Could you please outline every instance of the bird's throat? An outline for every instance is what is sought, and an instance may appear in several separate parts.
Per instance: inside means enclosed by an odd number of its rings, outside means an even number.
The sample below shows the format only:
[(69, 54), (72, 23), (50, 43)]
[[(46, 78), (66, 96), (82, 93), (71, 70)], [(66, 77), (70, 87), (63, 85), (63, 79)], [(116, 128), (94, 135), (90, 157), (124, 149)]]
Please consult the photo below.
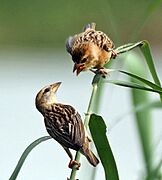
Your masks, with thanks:
[(45, 100), (47, 105), (53, 104), (58, 102), (57, 101), (57, 100), (55, 95), (50, 96), (46, 97), (46, 99)]

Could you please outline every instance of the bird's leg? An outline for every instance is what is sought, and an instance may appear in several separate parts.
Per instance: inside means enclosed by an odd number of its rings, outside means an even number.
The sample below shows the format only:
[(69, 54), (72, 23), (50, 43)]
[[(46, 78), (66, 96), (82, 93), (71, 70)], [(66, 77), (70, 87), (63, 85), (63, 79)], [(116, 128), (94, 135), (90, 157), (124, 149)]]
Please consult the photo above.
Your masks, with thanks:
[(109, 69), (102, 67), (100, 67), (100, 68), (96, 70), (90, 69), (90, 71), (96, 74), (98, 74), (102, 75), (103, 78), (106, 78), (106, 76), (109, 76), (111, 71), (112, 72), (115, 70), (113, 69)]
[(103, 75), (107, 75), (108, 73), (107, 69), (104, 68), (104, 67), (102, 67), (98, 69), (97, 68), (96, 73), (98, 73)]
[(90, 71), (96, 74), (96, 70), (92, 69), (90, 69)]
[(106, 74), (107, 76), (109, 72), (108, 69), (107, 69), (103, 67), (100, 68), (96, 70), (96, 74), (101, 74), (103, 78), (106, 78)]
[(78, 163), (78, 162), (74, 160), (70, 160), (68, 167), (72, 169), (74, 165), (77, 165), (76, 169), (79, 170), (79, 169), (81, 165), (81, 163)]
[(108, 74), (105, 68), (103, 67), (102, 67), (96, 70), (90, 69), (90, 71), (96, 74), (102, 74), (102, 77), (105, 78), (107, 76), (104, 76)]
[(63, 147), (66, 152), (70, 158), (70, 161), (68, 167), (72, 169), (74, 165), (77, 165), (76, 169), (77, 168), (78, 171), (80, 169), (78, 168), (82, 165), (81, 164), (74, 160), (73, 159), (72, 153), (70, 152), (69, 148), (65, 147)]

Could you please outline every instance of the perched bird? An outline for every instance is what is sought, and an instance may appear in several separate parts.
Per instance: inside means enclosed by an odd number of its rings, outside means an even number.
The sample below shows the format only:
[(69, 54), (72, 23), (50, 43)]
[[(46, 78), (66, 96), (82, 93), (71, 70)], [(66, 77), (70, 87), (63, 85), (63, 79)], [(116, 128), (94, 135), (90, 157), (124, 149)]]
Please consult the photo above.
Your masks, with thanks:
[[(75, 63), (74, 65), (73, 72), (77, 71), (76, 72), (77, 76), (81, 71), (91, 70), (91, 71), (96, 73), (107, 74), (107, 73), (103, 66), (111, 59), (109, 58), (115, 58), (117, 54), (114, 50), (114, 45), (112, 41), (106, 34), (101, 31), (96, 31), (95, 28), (96, 23), (90, 23), (92, 24), (87, 24), (84, 28), (84, 32), (77, 34), (72, 37), (69, 37), (66, 43), (66, 48), (67, 52), (71, 54), (73, 62)], [(93, 69), (97, 69), (96, 71)]]
[(83, 123), (82, 122), (81, 117), (79, 114), (72, 106), (63, 104), (57, 102), (56, 97), (56, 93), (61, 83), (62, 82), (58, 82), (45, 87), (39, 91), (36, 97), (36, 107), (44, 117), (44, 120), (47, 131), (51, 137), (55, 139), (57, 142), (61, 144), (69, 156), (70, 160), (69, 166), (71, 169), (74, 164), (77, 164), (79, 169), (80, 164), (73, 160), (73, 157), (69, 149), (70, 148), (74, 150), (79, 151), (84, 155), (85, 155), (88, 160), (93, 166), (98, 166), (96, 165), (100, 162), (97, 158), (89, 148), (89, 144), (91, 140), (89, 138), (86, 134)]

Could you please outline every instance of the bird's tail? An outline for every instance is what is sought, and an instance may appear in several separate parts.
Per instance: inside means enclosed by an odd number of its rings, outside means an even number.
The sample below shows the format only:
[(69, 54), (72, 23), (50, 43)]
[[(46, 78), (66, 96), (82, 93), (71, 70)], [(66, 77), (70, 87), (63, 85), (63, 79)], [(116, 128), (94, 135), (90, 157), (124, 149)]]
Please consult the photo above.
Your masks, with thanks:
[(93, 23), (90, 23), (84, 26), (83, 30), (86, 31), (88, 29), (94, 29), (95, 31), (96, 23), (92, 22)]
[(87, 149), (85, 150), (87, 151), (82, 153), (86, 156), (86, 157), (90, 164), (94, 166), (95, 167), (98, 165), (99, 161), (98, 159), (91, 150)]
[(90, 139), (87, 137), (86, 136), (85, 142), (82, 147), (81, 150), (80, 150), (83, 155), (85, 155), (90, 164), (94, 166), (95, 168), (99, 162), (98, 158), (95, 156), (93, 152), (89, 149), (89, 145)]

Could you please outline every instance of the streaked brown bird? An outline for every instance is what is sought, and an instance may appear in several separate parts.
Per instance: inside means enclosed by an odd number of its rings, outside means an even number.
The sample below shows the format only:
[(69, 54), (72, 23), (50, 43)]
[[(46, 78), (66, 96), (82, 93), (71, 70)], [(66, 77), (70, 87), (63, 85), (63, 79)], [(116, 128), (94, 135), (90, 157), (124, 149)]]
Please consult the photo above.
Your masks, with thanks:
[(69, 166), (71, 169), (74, 164), (77, 164), (79, 169), (80, 164), (73, 160), (73, 157), (69, 149), (69, 148), (74, 150), (79, 151), (84, 155), (85, 155), (88, 160), (93, 166), (98, 166), (96, 165), (100, 162), (97, 158), (89, 148), (89, 144), (91, 140), (90, 140), (86, 134), (83, 123), (82, 122), (81, 117), (79, 114), (72, 106), (63, 104), (57, 102), (56, 97), (56, 93), (61, 83), (62, 82), (57, 82), (57, 83), (47, 86), (40, 90), (36, 97), (36, 106), (37, 108), (44, 117), (44, 120), (47, 131), (51, 137), (55, 139), (57, 142), (61, 144), (69, 156), (70, 160)]
[[(80, 33), (68, 38), (67, 42), (66, 43), (66, 48), (67, 52), (71, 54), (73, 62), (75, 63), (74, 65), (73, 72), (77, 71), (76, 72), (77, 76), (81, 71), (91, 70), (91, 71), (96, 73), (107, 74), (107, 73), (103, 66), (112, 58), (115, 58), (117, 54), (114, 50), (114, 45), (112, 41), (106, 34), (101, 31), (96, 31), (95, 28), (96, 24), (94, 23), (90, 23), (92, 24), (87, 24), (84, 28), (84, 32)], [(96, 71), (93, 69), (97, 69)]]

